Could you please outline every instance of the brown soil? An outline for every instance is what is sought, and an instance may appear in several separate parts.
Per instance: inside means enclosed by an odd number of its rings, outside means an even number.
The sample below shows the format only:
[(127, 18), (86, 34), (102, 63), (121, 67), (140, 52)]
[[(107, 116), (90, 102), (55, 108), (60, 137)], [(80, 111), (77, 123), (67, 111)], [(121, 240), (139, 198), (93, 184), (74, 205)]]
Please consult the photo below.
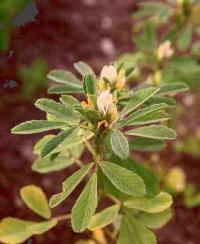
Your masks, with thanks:
[[(102, 65), (113, 60), (117, 56), (123, 52), (132, 50), (131, 35), (131, 17), (132, 13), (135, 9), (135, 1), (129, 0), (103, 0), (99, 1), (95, 0), (78, 0), (74, 1), (66, 0), (48, 0), (41, 1), (37, 0), (37, 4), (39, 12), (35, 20), (16, 30), (13, 33), (11, 44), (11, 50), (13, 50), (13, 55), (9, 57), (9, 53), (1, 53), (0, 58), (0, 94), (9, 96), (9, 103), (5, 104), (0, 107), (0, 133), (1, 137), (0, 144), (0, 218), (11, 216), (22, 218), (39, 220), (23, 204), (19, 197), (19, 190), (21, 186), (28, 184), (35, 184), (39, 185), (44, 189), (48, 196), (60, 191), (61, 183), (67, 176), (73, 172), (74, 168), (63, 171), (46, 175), (40, 175), (31, 171), (31, 164), (34, 159), (32, 152), (33, 146), (36, 141), (42, 135), (28, 136), (16, 136), (10, 134), (10, 129), (15, 125), (25, 120), (42, 118), (43, 114), (36, 109), (33, 105), (19, 101), (12, 102), (12, 94), (19, 92), (19, 88), (10, 89), (4, 89), (3, 85), (7, 79), (13, 79), (19, 81), (16, 72), (17, 68), (22, 64), (27, 64), (39, 57), (44, 57), (47, 61), (50, 68), (65, 68), (72, 69), (73, 62), (80, 60), (84, 60), (91, 64), (97, 72)], [(198, 244), (200, 239), (200, 209), (196, 208), (191, 210), (182, 206), (181, 199), (177, 199), (175, 203), (175, 215), (172, 221), (164, 228), (158, 231), (158, 239), (160, 244)], [(193, 159), (192, 156), (176, 154), (168, 150), (162, 153), (167, 165), (181, 165), (186, 171), (188, 180), (197, 184), (200, 183), (200, 176), (199, 159)], [(44, 235), (31, 238), (32, 243), (64, 244), (69, 243), (75, 243), (76, 240), (80, 239), (80, 235), (74, 234), (70, 227), (70, 222), (64, 222), (56, 228)], [(60, 208), (55, 209), (55, 214), (68, 213), (78, 194), (76, 191)], [(192, 123), (190, 119), (194, 116), (191, 112), (191, 116), (183, 117), (183, 121), (186, 126)], [(189, 108), (192, 111), (197, 111), (195, 115), (199, 114), (197, 108)], [(81, 236), (81, 238), (87, 238), (87, 233)]]

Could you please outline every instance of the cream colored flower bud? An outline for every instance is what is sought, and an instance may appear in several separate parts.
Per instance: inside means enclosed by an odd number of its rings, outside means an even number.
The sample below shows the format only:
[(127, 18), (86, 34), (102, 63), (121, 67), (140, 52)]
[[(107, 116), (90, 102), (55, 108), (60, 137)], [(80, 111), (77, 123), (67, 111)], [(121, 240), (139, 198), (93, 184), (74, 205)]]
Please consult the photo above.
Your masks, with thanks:
[(112, 65), (108, 65), (110, 66), (104, 66), (102, 70), (101, 69), (100, 77), (101, 79), (105, 78), (111, 82), (115, 82), (117, 78), (117, 72), (116, 68)]
[(106, 91), (102, 91), (98, 97), (97, 100), (97, 105), (99, 112), (103, 114), (104, 115), (106, 115), (107, 111), (108, 113), (109, 107), (111, 107), (113, 104), (113, 99), (112, 95), (109, 90), (104, 90)]
[(162, 59), (166, 58), (170, 58), (174, 53), (174, 49), (171, 46), (171, 42), (168, 40), (166, 41), (161, 44), (160, 45), (157, 50), (157, 55), (158, 59), (162, 60)]
[(101, 92), (97, 99), (97, 106), (99, 111), (104, 117), (105, 121), (109, 122), (107, 123), (112, 123), (118, 119), (118, 113), (116, 105), (114, 103), (114, 99), (111, 93), (110, 94), (110, 90), (106, 90)]

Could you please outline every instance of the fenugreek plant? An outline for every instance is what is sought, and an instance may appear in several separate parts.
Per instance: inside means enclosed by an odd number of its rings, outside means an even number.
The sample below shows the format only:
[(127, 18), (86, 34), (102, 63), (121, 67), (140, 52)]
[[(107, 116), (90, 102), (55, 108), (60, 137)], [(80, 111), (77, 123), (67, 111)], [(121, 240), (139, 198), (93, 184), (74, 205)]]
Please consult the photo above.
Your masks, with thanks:
[[(171, 209), (172, 201), (172, 196), (161, 190), (157, 176), (146, 167), (132, 159), (132, 148), (155, 148), (162, 147), (166, 140), (176, 139), (176, 132), (166, 126), (170, 117), (167, 112), (169, 101), (165, 94), (177, 92), (179, 88), (172, 86), (155, 87), (151, 86), (136, 87), (132, 89), (127, 87), (127, 81), (134, 68), (124, 69), (123, 64), (118, 66), (115, 64), (103, 67), (100, 75), (96, 76), (92, 68), (82, 61), (73, 65), (83, 78), (80, 79), (70, 72), (62, 70), (52, 70), (47, 77), (52, 81), (59, 84), (50, 88), (49, 93), (61, 94), (59, 101), (45, 98), (41, 98), (36, 101), (35, 106), (46, 113), (46, 120), (33, 120), (19, 124), (12, 129), (12, 133), (19, 134), (29, 134), (55, 130), (60, 130), (57, 134), (44, 135), (35, 145), (33, 152), (39, 156), (32, 166), (32, 170), (42, 174), (65, 169), (73, 165), (77, 170), (62, 183), (61, 191), (50, 198), (49, 205), (43, 191), (35, 185), (26, 186), (21, 189), (20, 194), (23, 201), (32, 211), (41, 216), (44, 220), (37, 222), (10, 217), (4, 218), (0, 224), (0, 241), (4, 243), (20, 243), (34, 235), (42, 234), (57, 225), (61, 221), (71, 221), (72, 230), (79, 233), (87, 230), (91, 231), (91, 238), (87, 243), (104, 243), (95, 235), (96, 231), (101, 231), (103, 236), (120, 244), (152, 244), (156, 243), (156, 238), (152, 230), (159, 228), (169, 221), (172, 215)], [(82, 181), (84, 187), (71, 211), (60, 216), (54, 216), (49, 209), (57, 207), (61, 203), (67, 204), (68, 197)], [(82, 154), (87, 151), (91, 155), (82, 159)]]
[(199, 57), (200, 59), (200, 43), (199, 39), (200, 35), (200, 4), (199, 0), (176, 0), (158, 1), (150, 0), (148, 1), (138, 1), (138, 10), (134, 12), (133, 17), (134, 21), (133, 30), (133, 36), (134, 52), (124, 54), (120, 57), (119, 62), (123, 61), (126, 66), (133, 65), (136, 67), (133, 77), (137, 82), (145, 82), (153, 84), (161, 84), (182, 82), (187, 83), (190, 87), (195, 89), (200, 86), (199, 80), (200, 72)]

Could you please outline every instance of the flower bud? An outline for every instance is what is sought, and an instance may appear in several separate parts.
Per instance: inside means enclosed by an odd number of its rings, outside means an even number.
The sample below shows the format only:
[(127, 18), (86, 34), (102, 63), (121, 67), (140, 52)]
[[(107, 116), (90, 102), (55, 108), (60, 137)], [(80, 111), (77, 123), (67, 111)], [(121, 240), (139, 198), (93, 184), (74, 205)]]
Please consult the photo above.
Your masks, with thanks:
[(99, 112), (103, 114), (104, 115), (106, 115), (107, 111), (108, 113), (109, 107), (113, 105), (113, 99), (112, 95), (109, 90), (104, 90), (106, 91), (102, 91), (98, 97), (97, 100), (97, 105)]
[(101, 92), (97, 99), (97, 106), (99, 111), (106, 119), (109, 123), (116, 121), (118, 117), (118, 112), (116, 106), (113, 102), (113, 97), (109, 90), (106, 90)]
[(168, 40), (166, 41), (161, 44), (160, 45), (157, 50), (157, 57), (160, 61), (161, 60), (165, 58), (169, 58), (174, 54), (174, 50), (171, 46), (171, 42)]
[(102, 70), (101, 69), (100, 77), (101, 79), (105, 78), (111, 82), (115, 82), (117, 79), (117, 72), (116, 68), (112, 65), (108, 65), (110, 66), (104, 66)]
[(117, 79), (117, 81), (116, 86), (117, 90), (122, 90), (124, 87), (126, 83), (126, 77), (125, 73), (126, 73), (124, 69), (121, 69), (119, 72)]

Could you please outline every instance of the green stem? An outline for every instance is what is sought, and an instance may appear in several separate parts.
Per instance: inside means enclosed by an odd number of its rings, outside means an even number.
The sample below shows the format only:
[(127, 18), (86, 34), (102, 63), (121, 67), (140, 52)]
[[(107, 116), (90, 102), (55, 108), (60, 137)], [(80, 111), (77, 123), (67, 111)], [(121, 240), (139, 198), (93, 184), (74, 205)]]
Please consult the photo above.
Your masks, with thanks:
[(92, 155), (94, 159), (96, 154), (92, 146), (88, 140), (84, 137), (83, 136), (83, 140), (86, 147), (91, 154), (92, 154)]

